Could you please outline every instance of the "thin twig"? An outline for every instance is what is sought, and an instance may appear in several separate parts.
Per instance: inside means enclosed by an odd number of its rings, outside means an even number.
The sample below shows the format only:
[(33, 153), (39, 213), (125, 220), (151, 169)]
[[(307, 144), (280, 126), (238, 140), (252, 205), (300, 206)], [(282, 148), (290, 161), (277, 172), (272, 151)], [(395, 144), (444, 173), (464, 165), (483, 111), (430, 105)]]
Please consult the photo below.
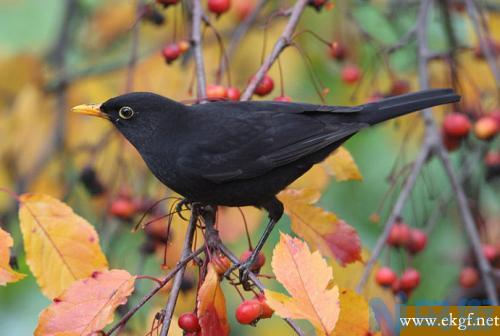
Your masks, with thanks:
[(202, 45), (201, 22), (202, 24), (203, 13), (200, 0), (192, 0), (192, 27), (191, 42), (194, 54), (196, 68), (197, 84), (197, 97), (199, 102), (201, 102), (205, 99), (206, 95), (206, 79), (204, 65)]
[(132, 29), (131, 40), (131, 45), (130, 56), (129, 61), (127, 67), (126, 81), (125, 88), (125, 92), (130, 92), (133, 88), (135, 70), (138, 58), (139, 41), (140, 29), (144, 10), (143, 7), (144, 6), (142, 0), (138, 0), (136, 6), (136, 13), (134, 25)]
[(291, 43), (292, 36), (298, 23), (302, 13), (308, 3), (308, 0), (298, 0), (293, 7), (289, 20), (283, 32), (275, 44), (273, 49), (251, 80), (241, 97), (241, 101), (246, 101), (251, 98), (256, 87), (285, 48), (289, 46)]
[(116, 331), (121, 327), (126, 324), (131, 317), (159, 291), (182, 269), (195, 257), (203, 252), (204, 248), (202, 247), (191, 253), (187, 257), (182, 259), (177, 264), (163, 279), (160, 284), (156, 286), (147, 294), (131, 309), (105, 334), (108, 336), (112, 335)]
[[(185, 265), (179, 269), (175, 276), (171, 291), (165, 308), (165, 312), (163, 321), (163, 325), (161, 331), (160, 336), (167, 336), (178, 297), (186, 266)], [(191, 217), (189, 222), (185, 239), (183, 249), (181, 256), (181, 260), (186, 258), (192, 254), (192, 247), (195, 229), (198, 218), (198, 208), (195, 204), (192, 207)]]
[(370, 257), (366, 264), (359, 282), (356, 288), (357, 293), (361, 293), (364, 286), (369, 276), (385, 245), (390, 232), (395, 222), (401, 215), (403, 208), (410, 196), (419, 175), (430, 153), (431, 145), (429, 142), (424, 142), (423, 146), (420, 151), (404, 184), (389, 217), (386, 222), (383, 232), (378, 239)]

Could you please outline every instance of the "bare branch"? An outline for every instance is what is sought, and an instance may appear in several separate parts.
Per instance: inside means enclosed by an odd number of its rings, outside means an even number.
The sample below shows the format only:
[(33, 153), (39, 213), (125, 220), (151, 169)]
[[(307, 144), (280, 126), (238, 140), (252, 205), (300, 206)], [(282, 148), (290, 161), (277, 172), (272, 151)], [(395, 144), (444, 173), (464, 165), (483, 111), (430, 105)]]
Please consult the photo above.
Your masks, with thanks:
[[(160, 336), (167, 336), (178, 297), (180, 289), (186, 266), (185, 264), (184, 267), (181, 267), (175, 276), (171, 291), (165, 308), (165, 313), (163, 321), (163, 325), (161, 331)], [(181, 256), (181, 260), (185, 259), (193, 252), (191, 252), (197, 220), (198, 220), (198, 208), (197, 204), (192, 206), (191, 217), (188, 226), (183, 248)]]
[(291, 39), (302, 13), (308, 3), (308, 0), (297, 0), (293, 8), (288, 22), (283, 32), (275, 44), (273, 49), (261, 66), (246, 88), (241, 97), (241, 101), (245, 101), (251, 98), (256, 87), (285, 48), (290, 45)]
[(192, 0), (192, 28), (191, 43), (193, 48), (196, 68), (197, 84), (197, 99), (201, 102), (205, 99), (206, 95), (206, 79), (204, 65), (202, 46), (201, 29), (201, 25), (203, 18), (203, 13), (200, 0)]
[(405, 204), (409, 198), (414, 187), (417, 179), (430, 153), (431, 147), (431, 142), (424, 142), (423, 146), (420, 151), (414, 163), (411, 171), (404, 184), (396, 202), (386, 223), (383, 231), (376, 243), (369, 260), (367, 262), (362, 275), (356, 289), (357, 293), (361, 293), (364, 286), (371, 272), (385, 245), (390, 232), (396, 220), (400, 217)]

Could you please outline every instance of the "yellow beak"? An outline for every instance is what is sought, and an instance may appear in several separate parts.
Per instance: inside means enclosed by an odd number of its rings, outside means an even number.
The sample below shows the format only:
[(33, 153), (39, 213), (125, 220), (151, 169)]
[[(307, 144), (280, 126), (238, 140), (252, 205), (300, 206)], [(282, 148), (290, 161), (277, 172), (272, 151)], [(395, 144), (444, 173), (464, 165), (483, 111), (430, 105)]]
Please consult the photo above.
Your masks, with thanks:
[(101, 104), (83, 104), (72, 108), (72, 112), (78, 113), (81, 114), (88, 115), (105, 119), (109, 120), (109, 116), (101, 111), (100, 108)]

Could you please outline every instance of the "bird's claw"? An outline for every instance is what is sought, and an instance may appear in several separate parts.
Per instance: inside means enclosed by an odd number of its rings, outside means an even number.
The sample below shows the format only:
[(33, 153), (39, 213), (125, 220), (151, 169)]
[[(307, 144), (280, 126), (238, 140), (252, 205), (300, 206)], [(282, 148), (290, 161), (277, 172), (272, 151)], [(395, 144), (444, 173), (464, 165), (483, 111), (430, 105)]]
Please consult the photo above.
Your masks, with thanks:
[(187, 209), (191, 208), (189, 206), (191, 203), (188, 199), (184, 198), (177, 203), (176, 207), (176, 211), (180, 218), (186, 221), (188, 221), (189, 220), (185, 218), (182, 213), (184, 205)]
[(239, 280), (245, 290), (251, 290), (253, 286), (250, 280), (250, 276), (252, 264), (248, 262), (244, 262), (238, 266), (239, 272)]

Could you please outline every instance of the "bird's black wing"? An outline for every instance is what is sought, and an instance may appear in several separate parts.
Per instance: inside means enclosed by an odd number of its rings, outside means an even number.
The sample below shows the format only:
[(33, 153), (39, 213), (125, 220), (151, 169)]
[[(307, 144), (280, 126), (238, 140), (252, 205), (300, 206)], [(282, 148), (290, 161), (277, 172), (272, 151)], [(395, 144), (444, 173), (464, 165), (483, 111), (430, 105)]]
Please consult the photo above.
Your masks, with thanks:
[(220, 183), (235, 180), (246, 179), (261, 175), (273, 169), (296, 161), (351, 135), (368, 125), (364, 123), (339, 122), (327, 123), (324, 118), (316, 118), (312, 115), (297, 112), (287, 113), (272, 111), (260, 111), (248, 112), (235, 109), (221, 108), (217, 109), (195, 111), (198, 131), (195, 138), (186, 139), (179, 150), (177, 161), (180, 169), (197, 177), (203, 172), (201, 177), (213, 182)]

